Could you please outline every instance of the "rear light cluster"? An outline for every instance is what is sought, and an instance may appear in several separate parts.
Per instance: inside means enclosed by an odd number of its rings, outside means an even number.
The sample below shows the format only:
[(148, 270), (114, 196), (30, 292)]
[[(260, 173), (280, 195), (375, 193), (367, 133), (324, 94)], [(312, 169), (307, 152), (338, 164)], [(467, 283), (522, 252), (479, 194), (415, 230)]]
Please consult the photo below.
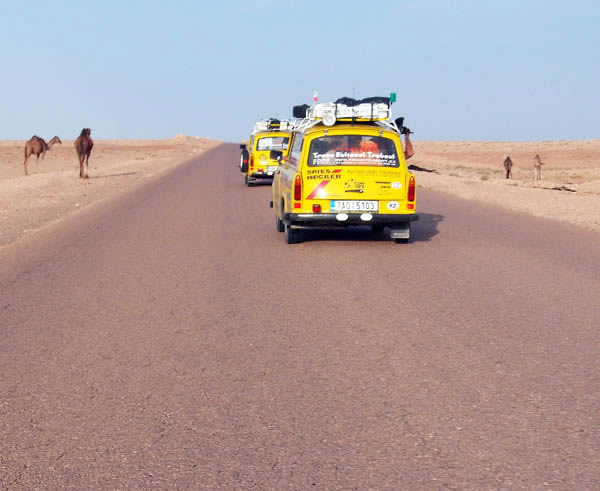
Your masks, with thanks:
[(302, 181), (300, 175), (296, 175), (294, 185), (294, 200), (299, 201), (301, 200), (302, 190)]
[(253, 169), (254, 167), (254, 158), (252, 154), (250, 157), (250, 169)]
[(296, 201), (293, 205), (295, 209), (297, 209), (301, 208), (301, 203), (300, 203), (302, 195), (302, 181), (300, 175), (296, 175), (294, 183), (294, 200)]
[(319, 204), (313, 204), (312, 207), (313, 212), (316, 213), (320, 213), (321, 211), (321, 205)]
[(409, 180), (408, 189), (407, 200), (410, 201), (414, 202), (415, 198), (416, 184), (414, 176), (411, 176)]

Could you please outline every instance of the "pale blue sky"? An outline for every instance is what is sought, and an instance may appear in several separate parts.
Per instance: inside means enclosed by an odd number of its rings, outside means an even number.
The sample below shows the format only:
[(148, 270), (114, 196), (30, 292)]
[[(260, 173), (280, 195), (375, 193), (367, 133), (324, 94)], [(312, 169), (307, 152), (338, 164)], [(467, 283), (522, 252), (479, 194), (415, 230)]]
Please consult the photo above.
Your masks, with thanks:
[(395, 116), (404, 116), (416, 139), (513, 141), (600, 138), (600, 1), (592, 0), (557, 1), (553, 0), (447, 0), (295, 1), (283, 0), (200, 2), (193, 0), (111, 0), (96, 2), (31, 0), (27, 2), (0, 0), (1, 106), (0, 139), (27, 139), (33, 134), (74, 138), (82, 127), (91, 127), (95, 138), (167, 138), (179, 133), (237, 141), (248, 135), (256, 119), (272, 116), (291, 119), (293, 105), (310, 102), (315, 88), (323, 101), (354, 94), (358, 97), (398, 93)]

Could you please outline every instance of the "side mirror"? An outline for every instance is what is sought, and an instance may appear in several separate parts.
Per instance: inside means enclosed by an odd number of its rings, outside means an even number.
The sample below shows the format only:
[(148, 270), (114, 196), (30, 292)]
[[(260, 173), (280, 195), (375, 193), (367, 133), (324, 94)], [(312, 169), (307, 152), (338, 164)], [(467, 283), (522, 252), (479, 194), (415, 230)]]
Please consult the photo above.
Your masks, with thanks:
[(246, 144), (240, 144), (240, 148), (241, 150), (245, 150), (247, 146)]
[(276, 160), (280, 163), (283, 157), (283, 152), (281, 151), (275, 150), (271, 150), (270, 153), (270, 157), (272, 160)]

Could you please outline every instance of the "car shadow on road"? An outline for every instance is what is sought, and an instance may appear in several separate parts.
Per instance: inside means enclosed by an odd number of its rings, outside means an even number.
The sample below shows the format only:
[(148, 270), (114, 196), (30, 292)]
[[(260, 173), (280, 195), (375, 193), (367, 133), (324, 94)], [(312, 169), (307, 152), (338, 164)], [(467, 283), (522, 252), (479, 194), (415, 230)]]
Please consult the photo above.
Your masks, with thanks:
[(413, 222), (411, 229), (411, 242), (416, 242), (429, 241), (439, 233), (438, 226), (445, 218), (443, 215), (426, 213), (419, 213), (419, 219), (417, 222)]
[[(357, 226), (346, 229), (332, 230), (302, 230), (303, 241), (353, 241), (388, 242), (392, 241), (390, 234), (389, 227), (380, 233), (373, 232), (369, 226)], [(411, 224), (411, 238), (409, 242), (421, 242), (430, 241), (433, 237), (439, 233), (437, 228), (439, 223), (444, 219), (443, 215), (424, 213), (419, 213), (419, 220)]]
[(270, 186), (272, 185), (272, 181), (270, 180), (260, 180), (252, 183), (247, 187), (253, 187)]

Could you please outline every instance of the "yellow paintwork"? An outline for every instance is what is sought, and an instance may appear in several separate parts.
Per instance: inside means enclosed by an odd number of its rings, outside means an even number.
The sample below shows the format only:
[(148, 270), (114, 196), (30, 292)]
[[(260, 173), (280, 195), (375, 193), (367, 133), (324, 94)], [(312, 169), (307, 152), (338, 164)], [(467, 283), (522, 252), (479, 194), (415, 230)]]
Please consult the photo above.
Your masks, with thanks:
[[(270, 150), (258, 150), (258, 143), (262, 138), (277, 137), (290, 137), (290, 132), (286, 131), (267, 131), (255, 133), (251, 137), (248, 146), (249, 157), (248, 168), (246, 175), (248, 177), (271, 178), (275, 170), (273, 168), (279, 166), (279, 162), (270, 158)], [(289, 146), (283, 152), (285, 157), (289, 151)], [(270, 167), (272, 170), (268, 171)]]
[[(414, 202), (407, 202), (407, 195), (410, 177), (415, 177), (408, 171), (399, 133), (369, 124), (341, 124), (330, 127), (316, 125), (302, 133), (294, 132), (289, 148), (294, 147), (294, 138), (304, 137), (299, 159), (285, 157), (273, 180), (273, 207), (276, 215), (283, 221), (285, 213), (304, 214), (313, 214), (313, 205), (321, 205), (320, 215), (339, 212), (330, 210), (331, 200), (365, 200), (378, 202), (378, 211), (373, 213), (375, 217), (379, 214), (392, 215), (408, 215), (416, 213), (416, 190)], [(345, 165), (339, 166), (331, 165), (320, 167), (309, 167), (307, 162), (311, 142), (316, 138), (337, 135), (356, 135), (387, 138), (393, 142), (397, 153), (398, 167), (352, 166)], [(300, 176), (302, 189), (301, 200), (294, 199), (294, 185), (296, 176)], [(364, 211), (351, 211), (347, 213), (364, 213)]]

